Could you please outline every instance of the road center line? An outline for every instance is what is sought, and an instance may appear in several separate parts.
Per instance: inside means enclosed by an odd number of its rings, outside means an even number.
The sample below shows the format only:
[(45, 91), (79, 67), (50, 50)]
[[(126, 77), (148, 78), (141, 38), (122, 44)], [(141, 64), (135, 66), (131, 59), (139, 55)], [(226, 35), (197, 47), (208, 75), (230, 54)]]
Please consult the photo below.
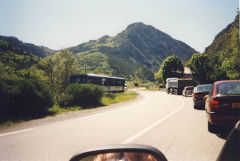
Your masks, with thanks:
[(12, 132), (1, 134), (0, 133), (0, 137), (9, 135), (14, 134), (25, 132), (33, 130), (33, 128), (28, 128), (30, 129), (26, 129)]
[(185, 103), (184, 101), (178, 98), (182, 103), (178, 108), (169, 114), (159, 120), (146, 128), (139, 132), (135, 135), (124, 141), (122, 144), (127, 144), (131, 142), (142, 135), (150, 130), (164, 121), (169, 118), (182, 109)]

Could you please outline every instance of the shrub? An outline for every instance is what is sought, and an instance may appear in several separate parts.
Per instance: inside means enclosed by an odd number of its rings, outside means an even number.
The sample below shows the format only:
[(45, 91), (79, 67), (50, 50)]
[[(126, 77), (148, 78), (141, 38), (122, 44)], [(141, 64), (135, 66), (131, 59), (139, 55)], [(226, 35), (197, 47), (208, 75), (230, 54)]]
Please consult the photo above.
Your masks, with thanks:
[(99, 85), (85, 84), (79, 84), (75, 83), (77, 84), (72, 84), (69, 86), (67, 88), (65, 92), (65, 101), (60, 104), (62, 106), (83, 106), (94, 105), (99, 104), (104, 92), (102, 87), (98, 86)]
[(0, 120), (2, 121), (5, 119), (31, 118), (41, 116), (46, 114), (48, 110), (49, 107), (53, 106), (53, 97), (51, 93), (47, 87), (36, 78), (33, 78), (29, 79), (5, 79), (0, 80)]
[(117, 96), (115, 94), (110, 92), (106, 92), (104, 95), (104, 97), (110, 98), (113, 99)]

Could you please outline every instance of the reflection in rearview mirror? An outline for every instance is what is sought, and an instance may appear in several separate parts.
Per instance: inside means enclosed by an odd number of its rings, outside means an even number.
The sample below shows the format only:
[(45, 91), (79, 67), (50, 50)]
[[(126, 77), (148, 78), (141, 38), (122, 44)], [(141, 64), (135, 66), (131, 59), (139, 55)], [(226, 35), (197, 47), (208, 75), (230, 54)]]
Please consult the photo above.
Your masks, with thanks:
[(71, 161), (167, 161), (167, 160), (163, 153), (157, 149), (153, 147), (145, 145), (133, 144), (118, 144), (114, 145), (109, 145), (94, 147), (89, 148), (75, 154), (70, 160)]
[(112, 152), (110, 153), (94, 154), (95, 155), (86, 156), (86, 157), (79, 160), (80, 161), (157, 161), (157, 160), (152, 154), (141, 152)]

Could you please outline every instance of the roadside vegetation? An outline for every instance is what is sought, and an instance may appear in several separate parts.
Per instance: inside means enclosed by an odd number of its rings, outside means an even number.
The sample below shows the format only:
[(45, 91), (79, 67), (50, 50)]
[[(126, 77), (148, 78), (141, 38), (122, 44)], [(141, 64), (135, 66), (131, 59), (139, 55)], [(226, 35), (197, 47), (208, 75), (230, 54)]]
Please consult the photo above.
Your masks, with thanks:
[[(239, 12), (234, 21), (230, 24), (217, 35), (211, 45), (207, 47), (204, 53), (197, 53), (193, 54), (189, 61), (185, 63), (186, 67), (190, 68), (192, 75), (192, 79), (199, 84), (203, 84), (212, 83), (216, 81), (223, 80), (235, 80), (233, 79), (240, 80), (240, 57), (239, 34)], [(180, 59), (175, 56), (168, 56), (163, 62), (159, 70), (155, 75), (155, 80), (160, 84), (164, 84), (166, 79), (166, 78), (175, 77), (180, 78), (184, 75), (181, 75), (183, 71), (183, 64)]]
[(136, 99), (137, 95), (137, 93), (132, 91), (126, 91), (123, 93), (105, 93), (102, 99), (101, 98), (101, 103), (104, 105), (108, 105), (117, 103), (124, 102)]
[(168, 57), (163, 61), (161, 66), (159, 70), (155, 75), (155, 80), (159, 83), (166, 83), (166, 79), (174, 77), (181, 78), (184, 76), (184, 67), (182, 62), (180, 58), (174, 55)]
[[(130, 91), (126, 91), (122, 93), (103, 93), (102, 97), (101, 98), (97, 104), (81, 104), (81, 106), (73, 105), (75, 106), (65, 106), (63, 107), (58, 104), (53, 105), (51, 108), (47, 108), (47, 110), (44, 116), (53, 116), (64, 113), (77, 111), (81, 110), (88, 109), (105, 106), (117, 103), (130, 101), (136, 99), (138, 95), (136, 92)], [(26, 121), (32, 120), (33, 119), (32, 117), (28, 118), (25, 116), (26, 117), (10, 118), (9, 118), (0, 122), (0, 127), (3, 126), (12, 126), (16, 124), (16, 123), (20, 123)]]
[(0, 124), (4, 123), (10, 126), (12, 122), (18, 122), (54, 115), (65, 112), (97, 107), (119, 102), (125, 101), (136, 98), (135, 94), (126, 92), (121, 94), (112, 94), (112, 97), (108, 97), (108, 95), (104, 93), (103, 89), (99, 86), (87, 84), (83, 85), (77, 84), (68, 85), (68, 78), (73, 73), (79, 73), (77, 66), (77, 59), (69, 50), (62, 50), (53, 55), (49, 55), (43, 58), (38, 57), (19, 49), (13, 48), (11, 44), (1, 40), (0, 43), (0, 115)]
[[(211, 55), (203, 54), (199, 53), (195, 53), (187, 63), (186, 66), (187, 67), (191, 70), (192, 74), (192, 78), (196, 83), (201, 84), (206, 84), (221, 80), (228, 80), (233, 79), (239, 80), (240, 78), (240, 51), (238, 46), (236, 49), (229, 51), (231, 50), (222, 51), (218, 53), (215, 53)], [(158, 84), (163, 85), (164, 85), (167, 78), (183, 78), (183, 67), (182, 63), (179, 63), (179, 64), (175, 61), (171, 61), (173, 60), (172, 58), (177, 56), (170, 56), (165, 59), (162, 64), (159, 70), (155, 75), (155, 79)], [(181, 61), (178, 57), (179, 61)]]
[(55, 105), (51, 108), (49, 108), (49, 112), (53, 115), (59, 114), (72, 111), (75, 111), (87, 109), (104, 106), (113, 104), (117, 103), (124, 102), (136, 99), (137, 97), (137, 93), (132, 91), (126, 91), (122, 93), (103, 93), (102, 97), (100, 98), (99, 102), (96, 103), (98, 104), (87, 104), (87, 107), (86, 104), (82, 104), (78, 106), (77, 105), (73, 106), (65, 106), (64, 108), (58, 105)]

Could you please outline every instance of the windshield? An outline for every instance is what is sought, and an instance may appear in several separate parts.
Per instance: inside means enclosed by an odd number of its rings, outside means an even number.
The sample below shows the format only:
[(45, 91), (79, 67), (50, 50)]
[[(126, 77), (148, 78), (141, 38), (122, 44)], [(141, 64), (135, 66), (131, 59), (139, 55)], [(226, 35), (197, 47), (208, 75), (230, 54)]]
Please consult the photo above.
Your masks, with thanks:
[(228, 83), (225, 83), (217, 85), (216, 90), (216, 94), (219, 95), (240, 95), (240, 82), (232, 82)]
[(201, 92), (204, 91), (210, 91), (210, 90), (212, 86), (212, 84), (207, 84), (209, 85), (201, 85), (197, 87), (197, 91)]

